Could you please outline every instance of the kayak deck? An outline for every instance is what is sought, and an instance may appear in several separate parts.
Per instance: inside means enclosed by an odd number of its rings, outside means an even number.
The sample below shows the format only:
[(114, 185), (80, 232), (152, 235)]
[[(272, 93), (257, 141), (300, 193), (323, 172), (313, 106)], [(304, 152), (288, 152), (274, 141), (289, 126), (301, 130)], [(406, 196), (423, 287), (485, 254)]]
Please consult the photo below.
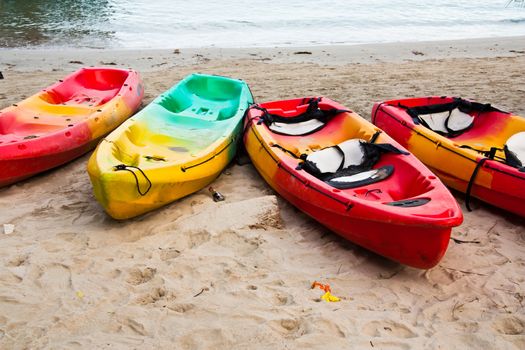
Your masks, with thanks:
[(14, 142), (30, 137), (40, 137), (44, 135), (68, 128), (75, 124), (86, 120), (105, 104), (116, 96), (128, 76), (128, 72), (123, 70), (86, 70), (81, 74), (74, 75), (47, 89), (43, 90), (34, 96), (13, 106), (17, 108), (11, 112), (6, 112), (0, 119), (0, 142)]

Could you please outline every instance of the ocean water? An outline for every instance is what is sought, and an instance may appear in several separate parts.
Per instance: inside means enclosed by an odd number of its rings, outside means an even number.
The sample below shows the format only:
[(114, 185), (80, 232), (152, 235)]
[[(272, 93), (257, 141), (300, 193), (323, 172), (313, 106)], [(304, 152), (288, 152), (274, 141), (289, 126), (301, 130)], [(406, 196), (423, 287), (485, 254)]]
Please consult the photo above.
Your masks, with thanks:
[(227, 1), (129, 0), (0, 0), (0, 48), (17, 47), (138, 48), (231, 47), (303, 46), (329, 44), (350, 44), (454, 39), (525, 35), (525, 8), (518, 6), (506, 6), (508, 0), (453, 1), (449, 0), (299, 0), (231, 0)]

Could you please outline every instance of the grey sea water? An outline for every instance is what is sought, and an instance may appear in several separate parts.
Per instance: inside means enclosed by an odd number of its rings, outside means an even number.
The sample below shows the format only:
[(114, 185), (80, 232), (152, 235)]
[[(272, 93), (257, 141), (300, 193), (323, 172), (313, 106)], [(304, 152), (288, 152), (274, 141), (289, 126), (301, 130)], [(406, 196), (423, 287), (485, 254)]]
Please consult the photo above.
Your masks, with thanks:
[(450, 0), (369, 0), (365, 1), (347, 0), (260, 0), (198, 1), (156, 0), (0, 0), (0, 48), (19, 47), (158, 48), (191, 47), (210, 47), (295, 46), (329, 44), (349, 44), (433, 40), (525, 35), (525, 8), (517, 6), (505, 6), (509, 0), (454, 1)]

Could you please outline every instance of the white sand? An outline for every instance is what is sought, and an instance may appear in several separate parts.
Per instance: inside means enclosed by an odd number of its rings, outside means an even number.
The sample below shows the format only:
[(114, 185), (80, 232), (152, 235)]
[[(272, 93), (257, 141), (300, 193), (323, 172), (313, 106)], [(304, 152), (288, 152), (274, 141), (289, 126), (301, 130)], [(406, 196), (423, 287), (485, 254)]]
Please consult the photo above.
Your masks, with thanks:
[[(454, 238), (472, 243), (450, 243), (449, 250), (439, 265), (430, 271), (412, 269), (387, 260), (339, 238), (286, 203), (267, 186), (251, 165), (229, 167), (213, 185), (226, 197), (226, 202), (214, 203), (206, 189), (152, 213), (120, 223), (109, 218), (94, 199), (86, 169), (87, 155), (65, 166), (0, 190), (0, 224), (15, 224), (14, 232), (8, 235), (0, 233), (0, 349), (50, 348), (165, 349), (525, 349), (525, 239), (524, 220), (476, 201), (474, 213), (465, 212), (465, 223), (453, 231)], [(368, 118), (373, 102), (389, 98), (435, 94), (459, 95), (493, 103), (525, 116), (525, 40), (521, 38), (453, 42), (290, 49), (195, 50), (178, 54), (168, 51), (0, 51), (0, 69), (6, 78), (0, 81), (0, 108), (19, 101), (82, 65), (68, 62), (81, 61), (86, 65), (114, 62), (123, 67), (133, 66), (144, 72), (147, 103), (191, 71), (220, 74), (246, 79), (258, 101), (318, 94), (329, 96)], [(321, 291), (309, 289), (313, 280), (331, 284), (333, 294), (343, 299), (338, 304), (320, 301)], [(313, 55), (294, 55), (295, 51), (311, 51)]]

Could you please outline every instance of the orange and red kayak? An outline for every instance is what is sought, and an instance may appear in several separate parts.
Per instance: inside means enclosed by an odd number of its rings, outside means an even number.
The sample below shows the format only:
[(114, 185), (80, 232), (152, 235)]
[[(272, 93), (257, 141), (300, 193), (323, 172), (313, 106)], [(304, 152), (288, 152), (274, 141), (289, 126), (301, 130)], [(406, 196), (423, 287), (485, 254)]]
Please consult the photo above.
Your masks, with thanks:
[(488, 203), (519, 215), (525, 216), (525, 153), (525, 118), (497, 109), (490, 105), (453, 97), (438, 97), (434, 96), (385, 101), (374, 106), (372, 112), (372, 121), (415, 155), (435, 173), (450, 187), (466, 193), (466, 205), (470, 210), (469, 201), (470, 196), (478, 198)]
[(143, 87), (138, 73), (131, 70), (104, 68), (83, 68), (28, 98), (0, 111), (0, 186), (8, 185), (36, 174), (63, 164), (76, 158), (95, 147), (99, 139), (118, 126), (138, 109), (143, 98)]
[(307, 98), (270, 102), (254, 106), (249, 110), (246, 120), (244, 140), (247, 151), (255, 167), (273, 189), (294, 205), (324, 225), (347, 239), (388, 258), (418, 268), (430, 268), (438, 263), (446, 251), (452, 227), (460, 225), (463, 217), (457, 202), (439, 179), (415, 157), (385, 133), (358, 115), (335, 102), (324, 98)]

